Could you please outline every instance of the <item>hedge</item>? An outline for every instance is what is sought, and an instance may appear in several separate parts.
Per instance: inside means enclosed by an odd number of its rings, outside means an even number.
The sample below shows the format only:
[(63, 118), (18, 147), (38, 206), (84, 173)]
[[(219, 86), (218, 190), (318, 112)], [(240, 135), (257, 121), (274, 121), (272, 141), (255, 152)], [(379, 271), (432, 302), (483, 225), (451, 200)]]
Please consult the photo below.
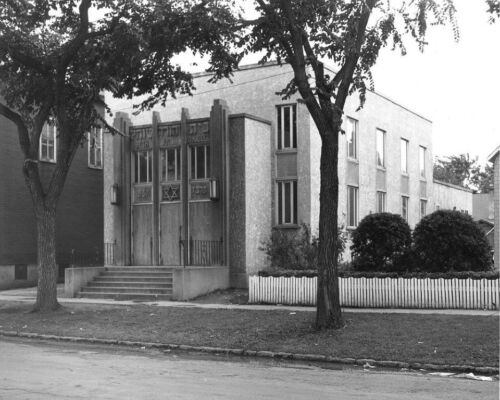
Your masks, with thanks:
[[(448, 279), (468, 279), (468, 278), (477, 280), (482, 279), (487, 279), (492, 280), (500, 278), (500, 271), (488, 271), (484, 272), (468, 271), (447, 272), (439, 273), (415, 272), (387, 272), (365, 271), (343, 271), (339, 273), (339, 277), (346, 278), (350, 277), (355, 278), (407, 278), (405, 279), (415, 278), (426, 279), (424, 278), (435, 279), (441, 278)], [(313, 270), (269, 270), (267, 271), (260, 271), (257, 276), (268, 277), (317, 277), (317, 271)]]

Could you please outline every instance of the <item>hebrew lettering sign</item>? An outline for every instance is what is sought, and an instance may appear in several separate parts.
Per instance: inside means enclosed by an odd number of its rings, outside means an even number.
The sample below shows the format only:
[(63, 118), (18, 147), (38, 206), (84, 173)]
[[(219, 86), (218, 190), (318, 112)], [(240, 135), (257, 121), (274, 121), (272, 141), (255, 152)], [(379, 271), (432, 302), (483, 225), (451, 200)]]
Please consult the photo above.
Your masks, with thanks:
[(180, 125), (168, 125), (166, 126), (159, 126), (158, 129), (159, 144), (160, 148), (175, 146), (181, 146), (181, 132)]
[(199, 122), (193, 123), (188, 124), (188, 131), (187, 140), (189, 144), (205, 142), (209, 142), (209, 124), (208, 120), (203, 122)]
[(153, 145), (152, 134), (152, 127), (150, 126), (145, 127), (131, 128), (130, 133), (131, 138), (132, 142), (132, 150), (137, 152), (138, 151), (146, 151), (152, 149)]
[(134, 202), (137, 203), (148, 203), (152, 201), (152, 187), (150, 186), (136, 186), (134, 189)]
[(203, 181), (199, 182), (191, 182), (190, 189), (190, 199), (193, 200), (209, 199), (209, 182), (207, 181)]

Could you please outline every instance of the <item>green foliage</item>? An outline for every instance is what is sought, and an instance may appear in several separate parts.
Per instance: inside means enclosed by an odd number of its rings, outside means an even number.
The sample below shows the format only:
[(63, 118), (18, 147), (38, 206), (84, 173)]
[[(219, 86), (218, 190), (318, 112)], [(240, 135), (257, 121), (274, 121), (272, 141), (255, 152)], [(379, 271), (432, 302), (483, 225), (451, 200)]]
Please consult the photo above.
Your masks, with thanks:
[(487, 165), (483, 168), (479, 165), (476, 158), (472, 158), (467, 154), (461, 154), (457, 156), (436, 157), (433, 168), (433, 175), (434, 179), (467, 188), (473, 190), (477, 190), (482, 193), (492, 190), (493, 184), (493, 169), (491, 165)]
[[(299, 229), (274, 229), (269, 240), (262, 243), (260, 249), (266, 253), (273, 269), (302, 270), (312, 270), (317, 269), (318, 259), (319, 240), (317, 236), (311, 235), (309, 225), (302, 223)], [(342, 260), (342, 254), (345, 248), (346, 239), (340, 227), (338, 230), (337, 247), (338, 261)]]
[(409, 268), (404, 264), (408, 262), (407, 256), (411, 243), (411, 231), (409, 225), (400, 215), (388, 213), (377, 213), (368, 215), (364, 217), (352, 234), (352, 243), (351, 248), (353, 260), (352, 263), (354, 269), (370, 271), (389, 271), (398, 270), (402, 268)]
[[(395, 272), (365, 271), (339, 271), (339, 277), (346, 278), (399, 278), (410, 279), (414, 278), (421, 279), (473, 279), (478, 280), (482, 279), (495, 280), (500, 278), (500, 271), (453, 271), (437, 273), (425, 272), (426, 271), (410, 272), (403, 271)], [(270, 271), (260, 271), (257, 275), (264, 277), (270, 276), (275, 277), (317, 277), (317, 270), (272, 270)]]
[(475, 221), (468, 215), (457, 211), (445, 210), (438, 210), (422, 219), (417, 225), (413, 234), (414, 245), (413, 249), (416, 266), (419, 270), (434, 272), (459, 271), (486, 271), (490, 269), (492, 264), (491, 249), (483, 232)]

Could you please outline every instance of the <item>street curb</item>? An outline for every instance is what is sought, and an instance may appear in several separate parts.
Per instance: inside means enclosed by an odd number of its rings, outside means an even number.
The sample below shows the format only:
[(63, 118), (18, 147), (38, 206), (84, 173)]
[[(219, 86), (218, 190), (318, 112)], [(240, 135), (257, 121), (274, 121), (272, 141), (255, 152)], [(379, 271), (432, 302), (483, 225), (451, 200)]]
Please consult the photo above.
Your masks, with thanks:
[(146, 348), (152, 348), (162, 350), (174, 350), (191, 351), (220, 354), (221, 353), (239, 356), (243, 356), (278, 359), (317, 362), (364, 366), (365, 365), (396, 369), (406, 369), (447, 372), (464, 373), (473, 373), (483, 375), (499, 375), (499, 367), (481, 367), (466, 365), (457, 365), (433, 364), (413, 362), (385, 361), (361, 358), (360, 359), (335, 357), (322, 355), (266, 351), (261, 351), (204, 346), (181, 345), (152, 342), (130, 341), (111, 339), (88, 338), (82, 337), (64, 336), (12, 331), (6, 331), (0, 330), (0, 336), (12, 337), (81, 343), (116, 345), (131, 347)]

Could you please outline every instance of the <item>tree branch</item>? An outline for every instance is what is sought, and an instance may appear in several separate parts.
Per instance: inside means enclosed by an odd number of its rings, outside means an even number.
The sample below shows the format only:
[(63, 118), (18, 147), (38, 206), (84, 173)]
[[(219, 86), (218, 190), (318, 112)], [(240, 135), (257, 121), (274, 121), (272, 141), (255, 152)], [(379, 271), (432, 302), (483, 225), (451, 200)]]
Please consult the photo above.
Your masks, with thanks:
[(32, 56), (23, 53), (19, 50), (19, 46), (15, 46), (10, 43), (5, 41), (3, 37), (0, 37), (0, 48), (7, 52), (13, 60), (21, 64), (33, 69), (38, 72), (45, 76), (49, 74), (50, 72), (49, 68), (40, 60)]

